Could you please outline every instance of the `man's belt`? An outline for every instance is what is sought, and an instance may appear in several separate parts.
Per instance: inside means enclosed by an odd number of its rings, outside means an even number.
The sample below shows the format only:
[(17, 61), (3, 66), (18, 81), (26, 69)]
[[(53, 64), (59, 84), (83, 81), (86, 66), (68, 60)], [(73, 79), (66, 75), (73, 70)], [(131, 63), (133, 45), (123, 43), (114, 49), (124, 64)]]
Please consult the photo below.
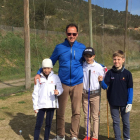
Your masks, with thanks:
[[(90, 90), (90, 94), (95, 94), (99, 93), (99, 90), (92, 90), (91, 92)], [(88, 94), (89, 92), (88, 90), (83, 89), (84, 93)]]

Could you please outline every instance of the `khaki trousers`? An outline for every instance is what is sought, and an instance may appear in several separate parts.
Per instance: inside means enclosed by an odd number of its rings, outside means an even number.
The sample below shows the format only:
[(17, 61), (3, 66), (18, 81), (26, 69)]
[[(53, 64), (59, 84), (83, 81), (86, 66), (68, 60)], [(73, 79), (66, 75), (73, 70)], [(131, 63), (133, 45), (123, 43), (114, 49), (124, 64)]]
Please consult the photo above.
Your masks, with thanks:
[[(88, 137), (90, 137), (91, 136), (90, 131), (91, 133), (91, 128), (92, 122), (90, 122), (92, 116), (93, 122), (93, 132), (92, 137), (98, 139), (98, 135), (99, 121), (99, 116), (98, 118), (99, 112), (99, 101), (100, 97), (98, 92), (97, 94), (90, 94), (89, 107), (89, 117), (88, 132)], [(86, 136), (87, 134), (87, 125), (88, 109), (88, 94), (84, 93), (83, 92), (82, 99), (82, 104), (84, 113), (84, 117), (85, 131), (86, 129), (85, 134)]]
[(71, 133), (71, 137), (78, 137), (79, 132), (80, 120), (80, 111), (82, 98), (83, 84), (82, 82), (81, 84), (73, 86), (68, 86), (64, 84), (62, 84), (62, 86), (64, 90), (62, 94), (63, 95), (58, 96), (59, 106), (59, 108), (57, 110), (57, 135), (61, 136), (59, 137), (64, 137), (65, 135), (65, 120), (64, 116), (67, 102), (68, 100), (68, 96), (70, 96), (71, 102), (72, 115), (71, 120), (71, 127), (70, 131)]

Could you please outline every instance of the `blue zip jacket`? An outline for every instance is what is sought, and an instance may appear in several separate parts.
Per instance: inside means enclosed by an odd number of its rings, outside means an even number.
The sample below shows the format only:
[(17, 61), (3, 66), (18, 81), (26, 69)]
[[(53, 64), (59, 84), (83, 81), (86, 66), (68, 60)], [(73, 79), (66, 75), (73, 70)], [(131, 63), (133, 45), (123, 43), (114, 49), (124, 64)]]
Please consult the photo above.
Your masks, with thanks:
[(127, 70), (123, 67), (121, 71), (114, 71), (114, 66), (112, 69), (107, 72), (105, 78), (102, 82), (102, 87), (103, 89), (107, 89), (107, 97), (110, 104), (110, 105), (115, 106), (126, 106), (128, 104), (132, 104), (133, 98), (133, 83), (132, 74)]
[[(59, 61), (59, 69), (58, 74), (60, 79), (62, 83), (68, 86), (72, 86), (77, 85), (81, 83), (83, 83), (83, 68), (82, 66), (84, 58), (83, 57), (83, 52), (85, 49), (86, 48), (85, 45), (76, 41), (74, 43), (72, 47), (70, 45), (67, 39), (64, 39), (66, 40), (62, 43), (57, 45), (56, 46), (53, 52), (51, 57), (50, 58), (52, 61), (54, 66), (56, 62), (58, 59)], [(43, 70), (41, 69), (40, 69), (37, 74), (41, 74), (39, 73)]]

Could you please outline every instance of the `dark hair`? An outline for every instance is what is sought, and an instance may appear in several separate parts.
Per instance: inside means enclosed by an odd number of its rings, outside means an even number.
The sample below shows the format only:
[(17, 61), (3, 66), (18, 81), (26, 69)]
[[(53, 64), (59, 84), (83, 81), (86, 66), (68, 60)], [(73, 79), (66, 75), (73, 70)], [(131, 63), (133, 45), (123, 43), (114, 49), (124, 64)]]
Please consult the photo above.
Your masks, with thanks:
[(119, 50), (113, 53), (113, 57), (119, 56), (117, 57), (125, 58), (124, 52), (121, 50)]
[(67, 29), (70, 27), (76, 27), (78, 33), (78, 26), (76, 24), (72, 23), (70, 25), (69, 23), (66, 27), (66, 31), (67, 33)]

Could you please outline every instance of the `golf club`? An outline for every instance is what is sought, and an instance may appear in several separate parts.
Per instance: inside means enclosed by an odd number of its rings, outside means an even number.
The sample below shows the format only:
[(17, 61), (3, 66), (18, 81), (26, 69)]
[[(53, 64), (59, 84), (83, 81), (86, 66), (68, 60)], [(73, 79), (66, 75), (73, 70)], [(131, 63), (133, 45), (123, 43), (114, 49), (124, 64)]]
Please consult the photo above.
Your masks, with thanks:
[[(55, 99), (56, 111), (56, 140), (57, 138), (57, 95), (55, 95)], [(55, 91), (57, 88), (55, 84), (55, 86)]]
[[(107, 124), (108, 136), (108, 140), (109, 138), (109, 125), (108, 112), (108, 99), (107, 101)], [(107, 98), (107, 89), (106, 91), (106, 100)]]
[(88, 99), (88, 110), (87, 123), (87, 140), (88, 140), (88, 129), (89, 117), (89, 105), (90, 93), (90, 82), (91, 70), (89, 70), (89, 86)]
[(99, 114), (98, 115), (99, 119), (98, 122), (99, 120), (98, 129), (98, 138), (99, 140), (99, 135), (100, 123), (100, 109), (101, 97), (101, 81), (98, 83), (100, 84), (99, 95)]

